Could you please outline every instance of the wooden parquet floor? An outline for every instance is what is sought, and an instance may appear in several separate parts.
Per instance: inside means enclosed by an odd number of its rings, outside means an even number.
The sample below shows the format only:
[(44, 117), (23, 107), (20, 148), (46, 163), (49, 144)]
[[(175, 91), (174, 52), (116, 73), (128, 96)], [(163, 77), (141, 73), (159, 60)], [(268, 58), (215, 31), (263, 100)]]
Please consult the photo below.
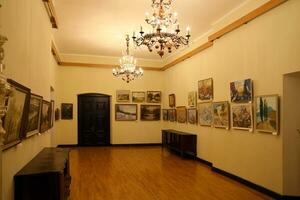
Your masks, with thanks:
[(85, 147), (81, 148), (73, 148), (70, 153), (70, 167), (72, 179), (70, 200), (75, 200), (266, 200), (271, 198), (230, 179), (214, 172), (208, 167), (194, 160), (186, 159), (180, 157), (160, 147)]

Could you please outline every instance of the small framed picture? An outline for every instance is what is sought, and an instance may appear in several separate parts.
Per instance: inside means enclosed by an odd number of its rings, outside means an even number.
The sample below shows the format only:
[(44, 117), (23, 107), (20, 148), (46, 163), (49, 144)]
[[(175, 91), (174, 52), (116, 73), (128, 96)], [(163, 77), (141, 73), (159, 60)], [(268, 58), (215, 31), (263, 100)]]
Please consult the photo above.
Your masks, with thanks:
[(55, 121), (61, 120), (60, 119), (60, 110), (61, 109), (57, 108), (55, 110)]
[(224, 102), (214, 102), (213, 105), (213, 123), (214, 127), (218, 128), (222, 128), (229, 129), (229, 103), (226, 101), (222, 101)]
[(198, 99), (202, 101), (212, 101), (213, 99), (213, 79), (211, 78), (207, 78), (209, 79), (206, 79), (198, 81)]
[(230, 88), (231, 102), (238, 103), (251, 103), (252, 101), (252, 80), (250, 79), (244, 79), (246, 80), (242, 80), (231, 82), (230, 84)]
[(208, 102), (206, 103), (198, 103), (198, 120), (200, 125), (203, 126), (212, 126), (213, 124), (213, 108), (212, 103)]
[(145, 102), (145, 92), (138, 91), (134, 91), (133, 93), (132, 91), (132, 102), (135, 103), (140, 103)]
[(161, 118), (161, 106), (159, 105), (141, 105), (140, 110), (141, 108), (141, 112), (140, 119), (143, 121), (159, 121)]
[(193, 124), (197, 124), (197, 109), (195, 108), (189, 108), (187, 111), (187, 113), (188, 123)]
[(38, 133), (39, 133), (40, 129), (40, 123), (43, 100), (43, 97), (38, 95), (32, 94), (30, 96), (30, 105), (29, 110), (28, 121), (26, 129), (26, 137), (29, 137)]
[(69, 120), (73, 119), (73, 104), (71, 103), (62, 103), (61, 106), (61, 119), (65, 120)]
[(51, 103), (45, 100), (43, 100), (42, 108), (41, 121), (40, 119), (41, 123), (40, 128), (40, 133), (44, 133), (45, 132), (51, 128)]
[(52, 128), (54, 126), (55, 114), (55, 104), (54, 100), (51, 100), (51, 120), (50, 127)]
[(176, 109), (168, 109), (168, 118), (170, 122), (175, 122), (176, 120)]
[(187, 121), (187, 110), (185, 106), (180, 106), (176, 108), (177, 120), (177, 122), (182, 123), (186, 123)]
[(197, 103), (197, 92), (195, 91), (191, 91), (193, 92), (189, 92), (188, 95), (188, 106), (191, 107), (196, 107)]
[(116, 93), (116, 101), (119, 102), (130, 102), (130, 90), (117, 90)]
[(279, 96), (277, 95), (266, 95), (262, 96), (257, 96), (255, 99), (255, 129), (260, 132), (265, 132), (272, 133), (275, 135), (277, 135), (279, 131)]
[(147, 91), (147, 102), (150, 103), (160, 103), (161, 101), (161, 91)]
[(176, 104), (175, 94), (170, 94), (169, 97), (169, 107), (173, 108), (174, 106), (175, 108)]
[(231, 104), (231, 125), (233, 129), (237, 129), (253, 131), (253, 123), (252, 108), (252, 104)]
[(115, 120), (118, 121), (133, 121), (137, 120), (137, 104), (115, 104)]
[(163, 121), (168, 121), (168, 109), (162, 109), (163, 117)]

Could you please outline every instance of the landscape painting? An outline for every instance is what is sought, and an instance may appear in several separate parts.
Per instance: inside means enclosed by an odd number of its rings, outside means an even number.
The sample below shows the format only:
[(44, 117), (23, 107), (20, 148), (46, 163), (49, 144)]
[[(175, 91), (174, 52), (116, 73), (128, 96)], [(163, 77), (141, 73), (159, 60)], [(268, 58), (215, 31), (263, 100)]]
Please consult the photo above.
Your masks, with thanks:
[(203, 126), (212, 126), (213, 122), (213, 110), (212, 103), (198, 103), (198, 116), (199, 124)]
[(38, 133), (40, 129), (40, 124), (41, 112), (43, 97), (33, 94), (31, 94), (30, 97), (30, 104), (28, 118), (28, 122), (26, 130), (26, 137), (29, 137), (33, 135)]
[(252, 118), (253, 120), (252, 113), (252, 104), (232, 104), (231, 107), (231, 119), (232, 127), (233, 129), (250, 130), (250, 132), (253, 128), (253, 123)]
[(133, 121), (137, 120), (137, 104), (115, 104), (115, 120), (118, 121)]
[(161, 91), (147, 91), (147, 102), (150, 103), (160, 103), (161, 101)]
[(175, 94), (170, 94), (169, 97), (169, 107), (173, 108), (174, 106), (175, 108), (176, 104)]
[(197, 103), (197, 92), (195, 91), (191, 91), (193, 92), (189, 92), (188, 95), (188, 106), (191, 107), (196, 107)]
[(206, 79), (198, 81), (198, 99), (202, 100), (203, 101), (208, 101), (213, 100), (213, 79), (211, 78), (207, 79)]
[(244, 79), (246, 80), (241, 80), (233, 82), (230, 83), (230, 88), (231, 102), (238, 103), (251, 103), (252, 101), (252, 80), (250, 79)]
[(176, 120), (176, 109), (168, 109), (168, 117), (170, 122), (175, 122)]
[(163, 117), (163, 121), (168, 121), (168, 109), (162, 109)]
[(188, 120), (188, 123), (193, 124), (197, 124), (197, 109), (195, 108), (191, 108), (187, 110), (187, 114), (188, 118), (187, 116)]
[(214, 127), (218, 128), (222, 128), (229, 129), (229, 103), (226, 101), (222, 101), (224, 102), (214, 102), (213, 105), (213, 123)]
[(119, 102), (130, 102), (130, 90), (117, 90), (116, 93), (116, 101)]
[(187, 121), (187, 110), (185, 106), (179, 106), (179, 108), (178, 106), (176, 110), (177, 118), (177, 122), (182, 123), (186, 123)]
[(141, 112), (140, 119), (144, 121), (159, 121), (161, 118), (161, 106), (159, 105), (141, 105)]
[(3, 139), (4, 139), (3, 143), (4, 145), (2, 149), (6, 149), (11, 147), (17, 144), (22, 140), (20, 139), (26, 135), (26, 126), (28, 118), (28, 114), (30, 101), (30, 89), (25, 87), (18, 83), (8, 78), (8, 82), (11, 86), (12, 90), (12, 94), (9, 96), (7, 104), (7, 112), (3, 122), (3, 127), (6, 132)]
[(141, 103), (145, 101), (145, 92), (132, 92), (132, 102), (135, 103)]
[(51, 126), (51, 103), (47, 101), (43, 100), (42, 109), (41, 119), (40, 121), (41, 125), (40, 126), (40, 133), (43, 133), (48, 130)]
[(260, 96), (256, 97), (255, 110), (255, 127), (257, 131), (266, 132), (277, 134), (279, 129), (278, 130), (279, 122), (279, 113), (278, 106), (279, 108), (278, 99), (279, 99), (278, 95), (269, 95), (267, 96)]

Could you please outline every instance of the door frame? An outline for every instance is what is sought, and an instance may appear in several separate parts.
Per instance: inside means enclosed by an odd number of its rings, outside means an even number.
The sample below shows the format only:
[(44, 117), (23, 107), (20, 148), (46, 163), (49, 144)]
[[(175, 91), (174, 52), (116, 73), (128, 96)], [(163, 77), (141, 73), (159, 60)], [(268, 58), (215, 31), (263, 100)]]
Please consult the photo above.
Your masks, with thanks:
[[(108, 116), (109, 119), (108, 134), (107, 138), (108, 137), (107, 141), (108, 141), (107, 145), (104, 146), (110, 146), (111, 144), (111, 96), (106, 94), (98, 93), (82, 93), (77, 95), (77, 145), (80, 146), (82, 145), (79, 142), (79, 137), (81, 125), (80, 120), (80, 116), (79, 118), (80, 111), (79, 104), (80, 100), (78, 100), (82, 97), (107, 97), (108, 99), (108, 105), (109, 109)], [(101, 146), (103, 146), (102, 144)]]

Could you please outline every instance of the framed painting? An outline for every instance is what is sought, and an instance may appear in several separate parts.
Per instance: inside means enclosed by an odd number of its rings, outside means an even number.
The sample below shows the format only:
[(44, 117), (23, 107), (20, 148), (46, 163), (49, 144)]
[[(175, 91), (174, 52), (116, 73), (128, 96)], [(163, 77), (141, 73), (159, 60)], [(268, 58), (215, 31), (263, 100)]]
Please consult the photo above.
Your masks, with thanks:
[(189, 108), (187, 111), (187, 117), (188, 123), (193, 124), (197, 124), (197, 109), (195, 108)]
[(229, 129), (229, 103), (226, 101), (222, 101), (224, 102), (215, 102), (211, 105), (213, 105), (213, 123), (214, 127), (218, 128), (222, 128)]
[(116, 101), (119, 102), (130, 102), (130, 90), (117, 90), (116, 93)]
[(40, 126), (40, 133), (44, 133), (45, 132), (51, 128), (51, 103), (45, 100), (43, 100), (42, 107), (41, 115)]
[(176, 104), (175, 94), (170, 94), (169, 97), (169, 107), (173, 108), (174, 106), (175, 108)]
[(163, 121), (168, 121), (168, 109), (162, 109), (163, 119)]
[(195, 91), (191, 91), (193, 92), (189, 92), (188, 95), (188, 106), (191, 107), (196, 107), (197, 103), (197, 92)]
[(73, 104), (71, 103), (62, 103), (61, 106), (61, 119), (68, 120), (74, 119), (73, 118)]
[(145, 101), (145, 92), (138, 91), (134, 91), (133, 93), (132, 91), (132, 102), (135, 103), (141, 103)]
[(51, 118), (50, 127), (53, 127), (54, 125), (54, 119), (55, 115), (54, 117), (55, 113), (55, 104), (54, 100), (51, 100)]
[(61, 109), (57, 108), (55, 110), (55, 121), (61, 120), (60, 119), (60, 110)]
[(161, 101), (161, 91), (147, 91), (147, 102), (150, 103), (160, 103)]
[(175, 122), (176, 120), (176, 109), (168, 109), (168, 117), (170, 122)]
[(30, 104), (29, 109), (28, 120), (26, 128), (26, 137), (29, 137), (38, 133), (39, 133), (40, 129), (41, 110), (42, 110), (43, 97), (38, 95), (32, 94), (30, 96)]
[(177, 122), (182, 123), (186, 123), (187, 121), (187, 110), (185, 106), (179, 106), (179, 108), (178, 106), (176, 110), (177, 118)]
[(137, 120), (137, 104), (115, 104), (115, 120), (118, 121), (133, 121)]
[(246, 80), (242, 80), (231, 82), (230, 84), (230, 88), (231, 102), (238, 103), (251, 103), (252, 101), (252, 80), (250, 79), (244, 79)]
[(140, 119), (143, 121), (159, 121), (161, 118), (161, 106), (159, 105), (141, 105), (141, 112)]
[(252, 104), (231, 104), (231, 125), (233, 129), (237, 129), (253, 131), (253, 123), (252, 108)]
[(255, 128), (257, 131), (264, 132), (268, 132), (277, 135), (279, 131), (279, 96), (277, 95), (266, 95), (264, 96), (257, 96), (255, 99)]
[(209, 101), (213, 100), (213, 79), (211, 78), (207, 78), (209, 79), (206, 79), (198, 81), (198, 99), (200, 99), (202, 101)]
[(9, 79), (6, 81), (11, 85), (12, 93), (8, 99), (7, 106), (7, 112), (3, 120), (3, 127), (6, 132), (4, 136), (3, 141), (4, 146), (3, 146), (2, 150), (9, 148), (19, 143), (23, 137), (26, 137), (26, 125), (28, 120), (28, 116), (30, 104), (30, 89), (13, 80)]
[(212, 126), (213, 124), (213, 110), (212, 103), (198, 103), (198, 116), (199, 124), (202, 126)]

